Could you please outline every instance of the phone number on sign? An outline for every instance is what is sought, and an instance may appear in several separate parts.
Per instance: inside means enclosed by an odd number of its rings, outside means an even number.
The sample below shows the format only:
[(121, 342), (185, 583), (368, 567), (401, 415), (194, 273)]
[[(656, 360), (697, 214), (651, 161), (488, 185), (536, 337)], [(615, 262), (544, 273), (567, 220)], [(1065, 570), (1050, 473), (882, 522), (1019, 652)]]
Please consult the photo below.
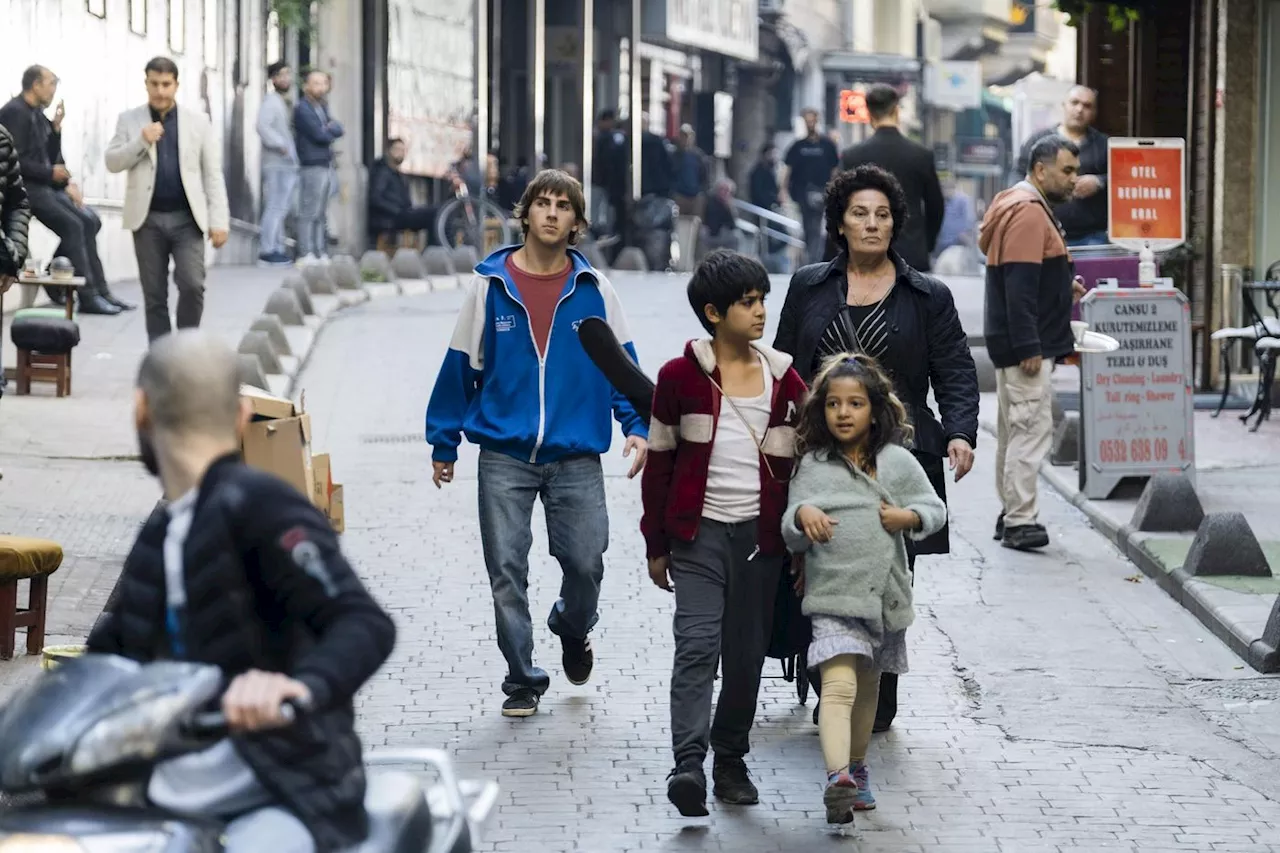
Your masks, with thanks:
[[(1103, 463), (1150, 462), (1163, 462), (1169, 460), (1169, 449), (1168, 440), (1163, 438), (1152, 439), (1136, 438), (1128, 441), (1121, 439), (1103, 440), (1099, 442), (1099, 461)], [(1180, 461), (1185, 461), (1186, 457), (1185, 440), (1179, 440), (1177, 448), (1177, 456)]]

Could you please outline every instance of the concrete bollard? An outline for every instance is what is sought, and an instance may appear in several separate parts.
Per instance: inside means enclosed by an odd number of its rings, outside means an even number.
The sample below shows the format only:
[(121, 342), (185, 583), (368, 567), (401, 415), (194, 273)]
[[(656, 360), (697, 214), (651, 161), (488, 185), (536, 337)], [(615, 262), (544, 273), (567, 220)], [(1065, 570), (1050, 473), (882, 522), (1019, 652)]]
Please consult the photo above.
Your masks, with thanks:
[(312, 315), (316, 314), (311, 298), (311, 291), (306, 278), (297, 274), (291, 274), (284, 279), (281, 286), (293, 292), (297, 298), (300, 307), (304, 315)]
[(263, 313), (277, 316), (282, 324), (286, 326), (305, 326), (305, 319), (303, 311), (293, 290), (281, 287), (271, 293), (264, 308)]
[(626, 247), (618, 254), (613, 266), (614, 270), (624, 271), (649, 272), (647, 260), (641, 250), (636, 247)]
[(1059, 466), (1072, 465), (1079, 461), (1080, 412), (1065, 412), (1063, 418), (1056, 426), (1054, 430), (1050, 460), (1052, 465)]
[(259, 358), (255, 355), (245, 354), (238, 354), (238, 371), (240, 384), (252, 386), (266, 392), (270, 391), (269, 384)]
[(397, 250), (391, 261), (391, 267), (399, 279), (425, 279), (427, 271), (422, 257), (415, 249), (405, 247)]
[(335, 279), (332, 260), (330, 265), (315, 264), (303, 267), (300, 276), (307, 287), (307, 294), (332, 295), (337, 293), (338, 287)]
[(267, 333), (262, 331), (249, 331), (242, 337), (238, 349), (239, 355), (251, 355), (257, 358), (264, 372), (270, 374), (278, 374), (283, 373), (283, 367)]
[(1280, 649), (1280, 596), (1277, 596), (1275, 603), (1274, 603), (1267, 622), (1261, 637), (1264, 643), (1275, 649)]
[(396, 281), (396, 275), (387, 256), (383, 251), (371, 250), (364, 253), (360, 261), (360, 281), (365, 282), (392, 282)]
[(428, 246), (422, 254), (422, 258), (426, 273), (433, 276), (438, 275), (444, 276), (455, 275), (457, 271), (452, 253), (448, 248), (441, 246)]
[(996, 370), (984, 345), (982, 346), (970, 346), (970, 354), (975, 364), (980, 393), (995, 393), (997, 389)]
[(283, 356), (293, 355), (292, 350), (282, 324), (277, 316), (264, 314), (255, 319), (250, 328), (251, 331), (265, 332), (270, 340), (272, 346), (276, 353)]
[(1130, 524), (1136, 530), (1144, 532), (1174, 532), (1198, 530), (1205, 517), (1204, 512), (1193, 485), (1188, 477), (1181, 473), (1163, 472), (1150, 477), (1139, 500)]
[(349, 255), (343, 255), (333, 256), (329, 265), (329, 271), (335, 283), (339, 289), (353, 290), (360, 288), (360, 267), (356, 259)]
[(1266, 557), (1243, 513), (1233, 511), (1207, 514), (1198, 528), (1183, 566), (1185, 573), (1194, 576), (1230, 576), (1271, 577), (1272, 573)]
[(479, 258), (475, 248), (468, 245), (462, 245), (453, 248), (452, 257), (454, 268), (456, 273), (469, 276), (473, 273), (475, 268), (479, 263)]

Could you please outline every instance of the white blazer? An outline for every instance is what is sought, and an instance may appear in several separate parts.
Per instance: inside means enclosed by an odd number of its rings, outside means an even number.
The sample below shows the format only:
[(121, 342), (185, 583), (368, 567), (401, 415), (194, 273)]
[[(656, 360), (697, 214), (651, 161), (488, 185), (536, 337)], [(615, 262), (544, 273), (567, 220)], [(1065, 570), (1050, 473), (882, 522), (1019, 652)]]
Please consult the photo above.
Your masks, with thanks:
[[(195, 221), (205, 235), (214, 230), (229, 230), (229, 209), (220, 147), (207, 116), (177, 105), (179, 164), (182, 184)], [(155, 145), (145, 143), (141, 131), (153, 122), (149, 106), (145, 105), (124, 112), (119, 116), (114, 136), (108, 145), (104, 158), (107, 169), (112, 173), (129, 172), (122, 216), (124, 228), (137, 231), (147, 219), (154, 189), (157, 155)]]

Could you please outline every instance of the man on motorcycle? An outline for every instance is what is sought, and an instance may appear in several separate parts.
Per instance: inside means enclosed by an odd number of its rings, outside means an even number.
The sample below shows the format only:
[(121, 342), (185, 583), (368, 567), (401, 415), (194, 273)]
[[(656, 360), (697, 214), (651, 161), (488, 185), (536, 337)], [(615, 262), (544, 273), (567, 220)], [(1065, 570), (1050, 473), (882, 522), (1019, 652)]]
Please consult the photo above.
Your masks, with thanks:
[[(230, 681), (221, 705), (233, 734), (209, 749), (159, 764), (148, 791), (155, 804), (186, 814), (207, 815), (227, 820), (226, 850), (296, 853), (339, 851), (359, 844), (368, 834), (361, 746), (354, 729), (353, 695), (387, 658), (396, 640), (394, 623), (369, 595), (341, 553), (335, 532), (308, 499), (282, 480), (243, 465), (238, 456), (239, 436), (250, 415), (239, 394), (236, 354), (208, 332), (185, 330), (159, 338), (140, 364), (134, 411), (142, 461), (163, 484), (166, 503), (151, 513), (126, 560), (114, 602), (88, 637), (88, 650), (144, 661), (167, 658), (220, 666)], [(281, 706), (290, 701), (308, 710), (288, 726)]]

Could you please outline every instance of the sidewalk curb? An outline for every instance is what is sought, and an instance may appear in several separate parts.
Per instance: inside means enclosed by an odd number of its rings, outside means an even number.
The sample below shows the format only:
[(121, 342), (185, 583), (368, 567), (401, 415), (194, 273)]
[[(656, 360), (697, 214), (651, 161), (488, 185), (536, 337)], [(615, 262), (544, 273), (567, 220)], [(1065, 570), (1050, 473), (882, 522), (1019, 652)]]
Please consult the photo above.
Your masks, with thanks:
[[(1087, 517), (1094, 528), (1115, 544), (1119, 551), (1177, 603), (1197, 618), (1200, 622), (1252, 668), (1263, 674), (1280, 672), (1280, 650), (1261, 639), (1223, 613), (1215, 603), (1206, 600), (1194, 578), (1179, 567), (1168, 572), (1142, 545), (1150, 535), (1135, 530), (1128, 524), (1119, 524), (1100, 510), (1095, 502), (1078, 491), (1067, 476), (1047, 458), (1040, 465), (1041, 478)], [(980, 427), (991, 436), (996, 436), (995, 425), (983, 420)]]

